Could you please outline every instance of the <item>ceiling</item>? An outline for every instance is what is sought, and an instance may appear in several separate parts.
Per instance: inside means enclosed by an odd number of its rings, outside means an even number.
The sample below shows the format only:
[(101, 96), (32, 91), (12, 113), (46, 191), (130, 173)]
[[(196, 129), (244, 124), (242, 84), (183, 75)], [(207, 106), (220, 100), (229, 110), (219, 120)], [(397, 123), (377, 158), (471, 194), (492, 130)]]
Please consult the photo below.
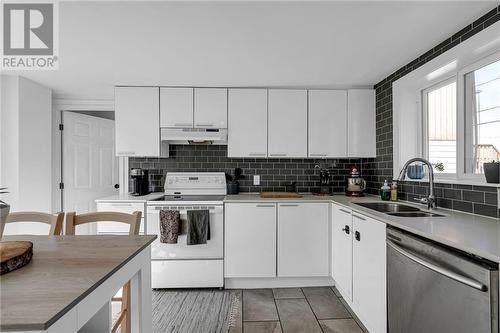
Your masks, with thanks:
[(59, 11), (60, 49), (60, 63), (58, 71), (25, 71), (17, 73), (53, 89), (55, 97), (83, 99), (113, 99), (113, 85), (256, 86), (276, 86), (327, 87), (336, 88), (373, 85), (400, 67), (426, 51), (498, 5), (498, 1), (450, 1), (438, 2), (428, 1), (408, 2), (404, 1), (280, 2), (261, 1), (257, 2), (204, 1), (200, 2), (100, 2), (73, 1), (60, 3)]

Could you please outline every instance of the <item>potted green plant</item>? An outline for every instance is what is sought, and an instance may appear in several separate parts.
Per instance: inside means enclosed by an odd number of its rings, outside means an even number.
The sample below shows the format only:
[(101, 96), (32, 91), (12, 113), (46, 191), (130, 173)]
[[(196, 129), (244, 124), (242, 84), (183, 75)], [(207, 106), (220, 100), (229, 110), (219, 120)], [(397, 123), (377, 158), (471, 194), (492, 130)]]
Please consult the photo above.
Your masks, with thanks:
[[(1, 200), (0, 201), (0, 223), (3, 224), (3, 221), (9, 213), (10, 209), (10, 206), (6, 203)], [(7, 189), (5, 188), (0, 188), (0, 195), (2, 194), (9, 193), (5, 191)]]
[(500, 162), (498, 161), (494, 161), (487, 163), (483, 163), (483, 168), (485, 176), (487, 183), (496, 183), (496, 184), (500, 183)]

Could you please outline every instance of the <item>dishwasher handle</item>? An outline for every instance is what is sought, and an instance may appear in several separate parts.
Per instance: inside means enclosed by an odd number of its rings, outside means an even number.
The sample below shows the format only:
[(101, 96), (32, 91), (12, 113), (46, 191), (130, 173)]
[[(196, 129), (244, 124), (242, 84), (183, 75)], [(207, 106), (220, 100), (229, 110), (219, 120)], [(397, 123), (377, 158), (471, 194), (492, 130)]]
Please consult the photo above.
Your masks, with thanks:
[(449, 278), (473, 288), (478, 290), (484, 292), (488, 291), (488, 287), (485, 285), (475, 280), (452, 271), (448, 269), (427, 261), (407, 251), (401, 247), (390, 240), (386, 240), (388, 246), (389, 246), (397, 252), (402, 255), (425, 267)]

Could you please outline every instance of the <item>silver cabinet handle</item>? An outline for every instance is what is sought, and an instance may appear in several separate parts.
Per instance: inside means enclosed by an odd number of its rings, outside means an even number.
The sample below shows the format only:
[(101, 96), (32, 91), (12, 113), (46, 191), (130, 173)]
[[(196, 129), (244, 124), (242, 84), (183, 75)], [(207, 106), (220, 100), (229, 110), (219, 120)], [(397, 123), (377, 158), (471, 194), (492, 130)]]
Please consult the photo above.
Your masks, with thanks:
[(297, 207), (300, 205), (298, 204), (280, 204), (281, 207)]
[(276, 206), (273, 204), (267, 204), (269, 205), (261, 204), (257, 204), (256, 207), (263, 208), (272, 208), (270, 207), (274, 208)]
[(174, 126), (190, 127), (192, 126), (192, 123), (175, 123)]
[(346, 213), (347, 214), (351, 214), (351, 212), (347, 210), (343, 209), (339, 209), (340, 211)]
[(265, 153), (251, 152), (253, 153), (249, 153), (249, 156), (266, 156), (266, 153)]
[(198, 123), (194, 125), (197, 125), (195, 126), (204, 127), (212, 127), (215, 125), (211, 123)]
[(316, 157), (325, 157), (328, 155), (325, 153), (312, 153), (308, 155), (311, 155), (309, 156)]
[(274, 156), (278, 157), (287, 156), (287, 153), (271, 153), (270, 156)]
[(117, 152), (117, 155), (135, 155), (135, 152), (123, 151), (121, 152)]
[(111, 203), (112, 206), (132, 206), (132, 204), (130, 203)]
[(475, 280), (457, 273), (451, 270), (437, 265), (433, 263), (427, 261), (407, 251), (401, 247), (390, 240), (386, 240), (387, 245), (393, 249), (400, 254), (429, 269), (456, 281), (478, 290), (484, 292), (488, 291), (488, 287), (485, 285)]
[(352, 214), (352, 216), (360, 220), (366, 221), (366, 219), (358, 215)]

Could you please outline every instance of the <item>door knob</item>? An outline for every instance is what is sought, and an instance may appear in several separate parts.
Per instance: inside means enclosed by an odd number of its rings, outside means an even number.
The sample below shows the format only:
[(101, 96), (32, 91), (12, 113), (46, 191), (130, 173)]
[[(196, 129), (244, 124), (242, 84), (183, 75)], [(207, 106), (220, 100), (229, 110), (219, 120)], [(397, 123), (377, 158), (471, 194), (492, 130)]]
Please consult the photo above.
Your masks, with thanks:
[(119, 187), (119, 184), (115, 184), (114, 187), (116, 189), (120, 188)]
[(341, 230), (343, 231), (347, 234), (350, 234), (350, 227), (348, 225), (344, 225), (346, 226)]
[(360, 232), (359, 231), (355, 231), (355, 239), (358, 241), (360, 241)]

